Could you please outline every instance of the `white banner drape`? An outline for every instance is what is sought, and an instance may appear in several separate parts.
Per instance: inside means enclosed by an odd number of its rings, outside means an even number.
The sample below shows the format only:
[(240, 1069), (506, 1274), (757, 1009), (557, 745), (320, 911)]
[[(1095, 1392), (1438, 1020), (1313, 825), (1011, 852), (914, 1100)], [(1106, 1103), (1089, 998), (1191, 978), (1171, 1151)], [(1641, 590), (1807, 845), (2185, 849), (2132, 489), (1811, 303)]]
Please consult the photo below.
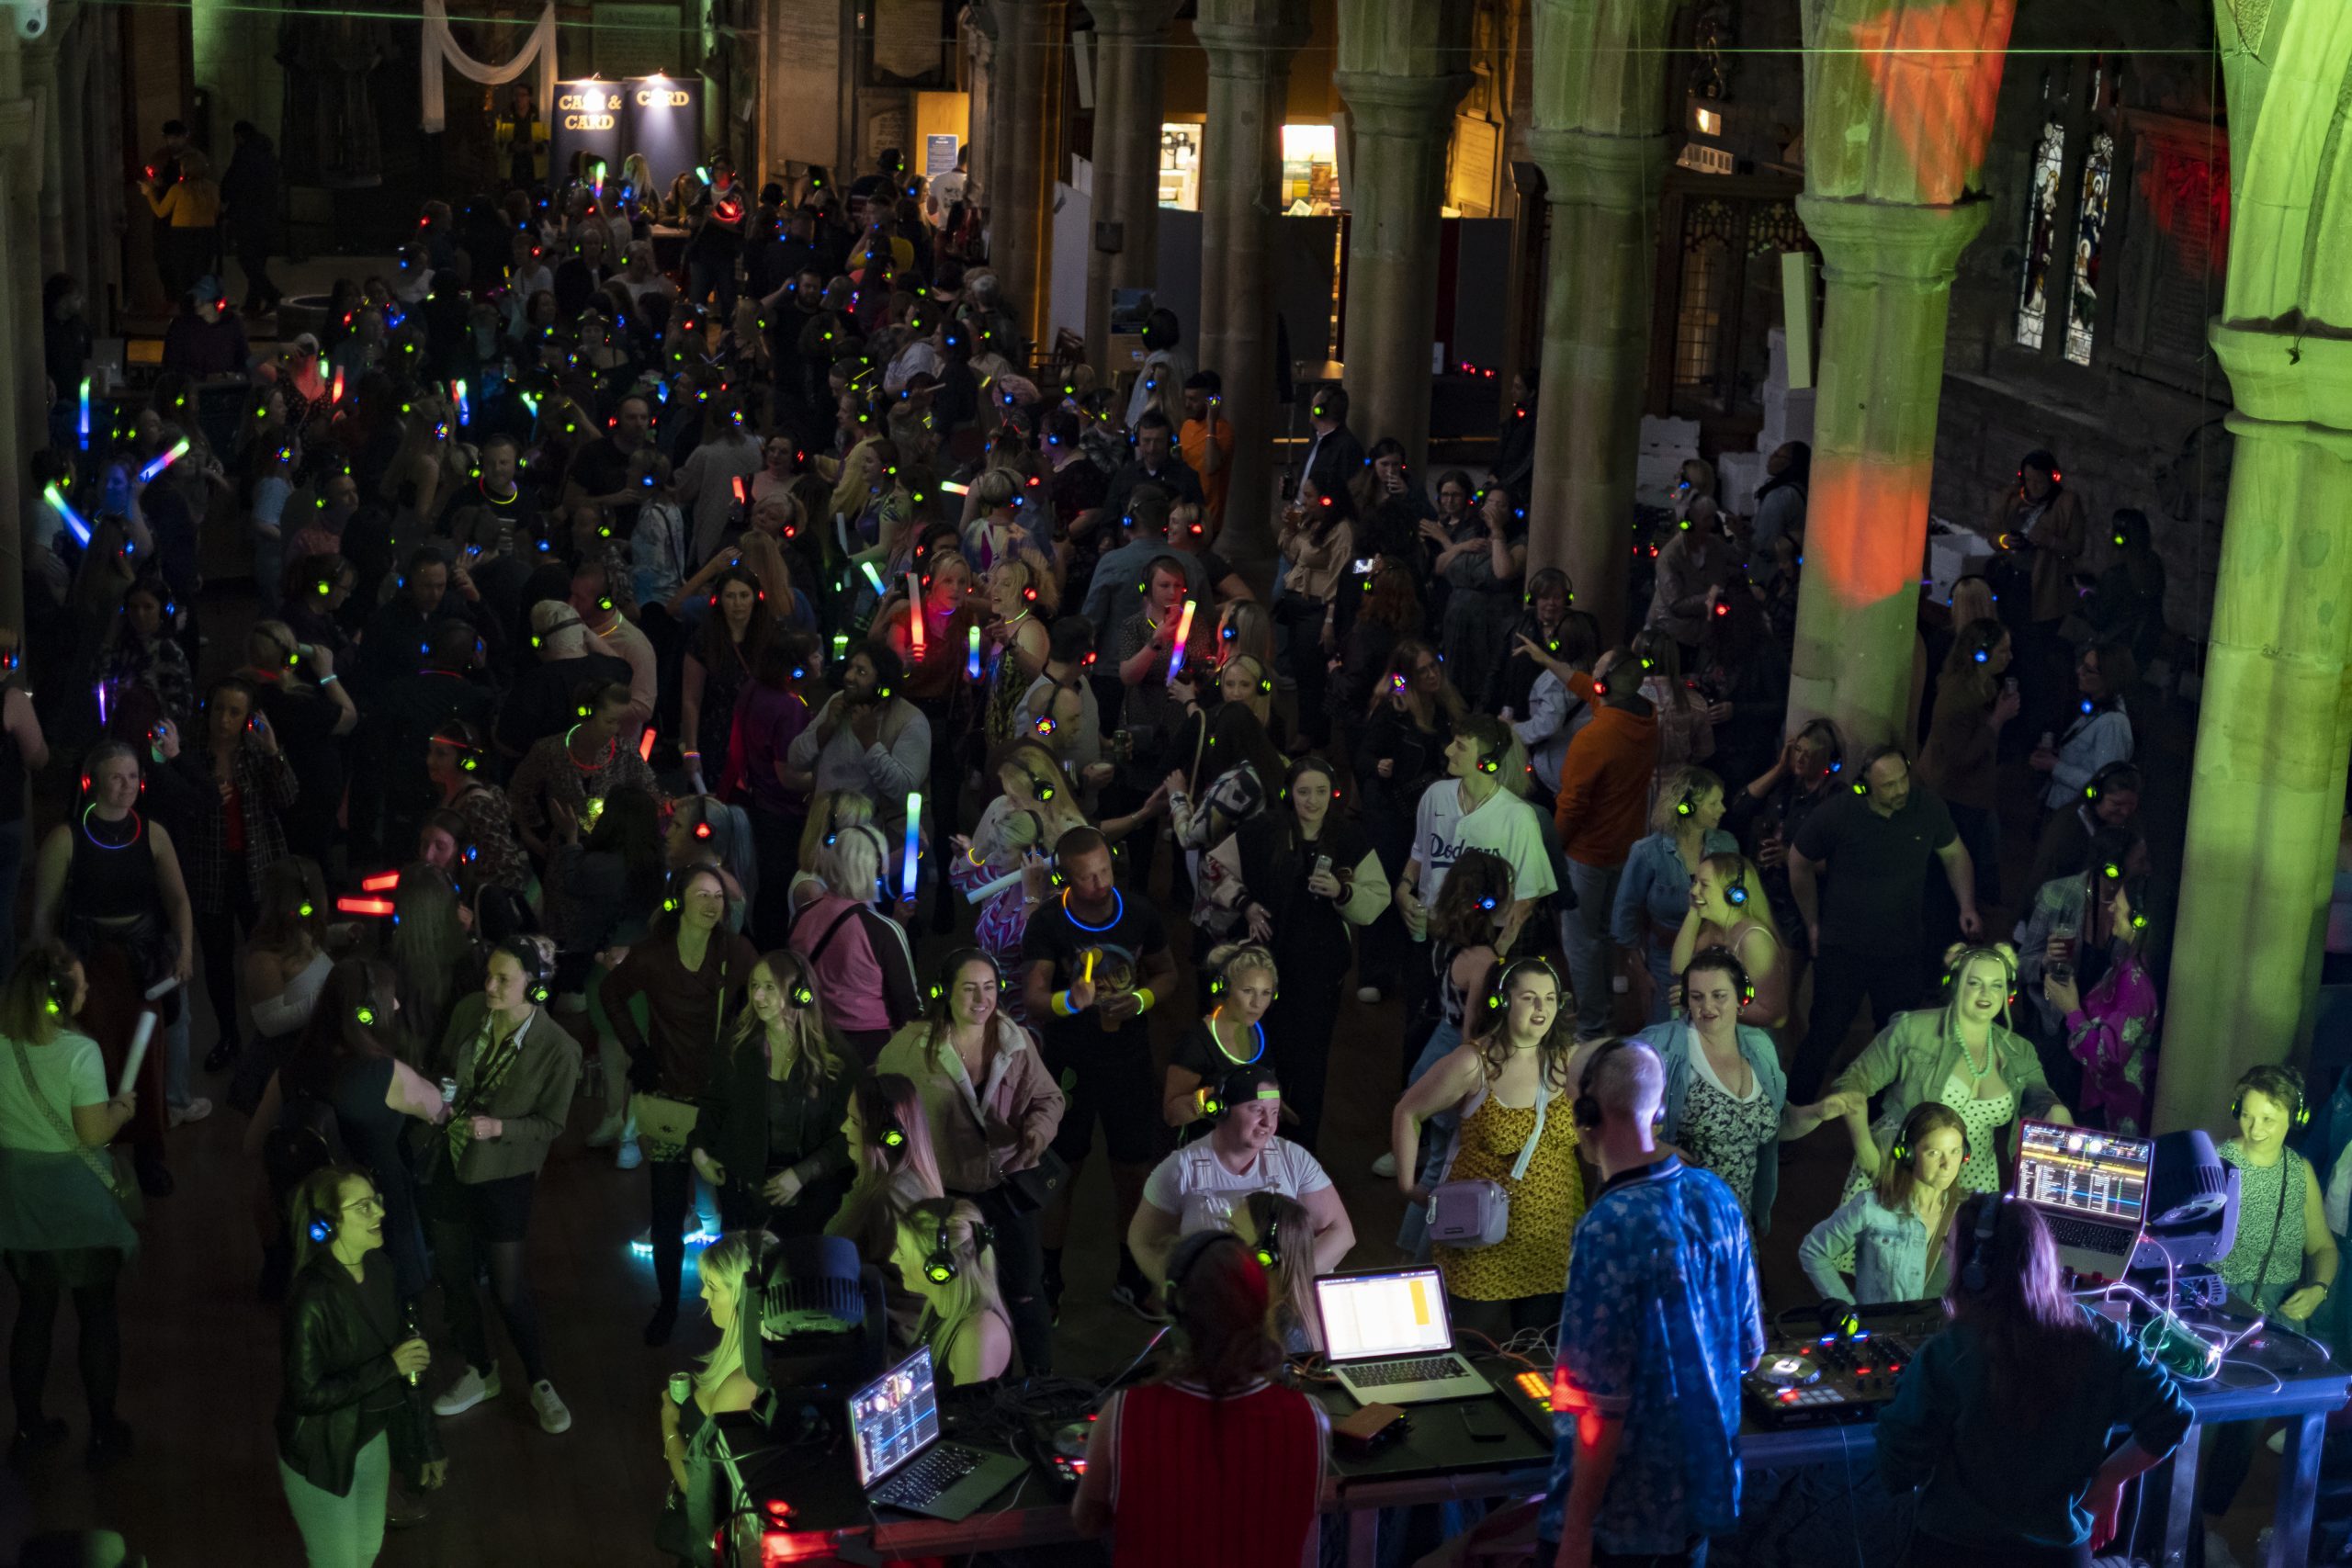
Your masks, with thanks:
[(456, 42), (450, 31), (444, 0), (424, 0), (421, 58), (421, 131), (439, 134), (446, 127), (443, 72), (445, 66), (474, 83), (495, 86), (514, 81), (536, 64), (538, 113), (550, 118), (555, 112), (556, 51), (556, 15), (553, 4), (548, 4), (517, 53), (503, 65), (486, 65), (469, 57)]

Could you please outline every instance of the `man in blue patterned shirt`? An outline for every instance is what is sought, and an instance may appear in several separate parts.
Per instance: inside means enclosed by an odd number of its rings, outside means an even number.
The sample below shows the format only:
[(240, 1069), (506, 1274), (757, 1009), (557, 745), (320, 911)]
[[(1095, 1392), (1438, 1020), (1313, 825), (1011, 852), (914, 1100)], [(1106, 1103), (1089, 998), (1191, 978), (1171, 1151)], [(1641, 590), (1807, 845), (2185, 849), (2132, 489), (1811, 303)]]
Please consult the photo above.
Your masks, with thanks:
[(1539, 1531), (1558, 1568), (1702, 1565), (1708, 1537), (1734, 1529), (1739, 1503), (1740, 1378), (1764, 1349), (1760, 1302), (1746, 1221), (1732, 1190), (1712, 1172), (1689, 1168), (1656, 1144), (1665, 1073), (1654, 1052), (1636, 1042), (1602, 1045), (1583, 1067), (1575, 1111), (1582, 1142), (1596, 1156), (1604, 1182), (1577, 1226), (1566, 1285), (1554, 1393), (1556, 1451)]

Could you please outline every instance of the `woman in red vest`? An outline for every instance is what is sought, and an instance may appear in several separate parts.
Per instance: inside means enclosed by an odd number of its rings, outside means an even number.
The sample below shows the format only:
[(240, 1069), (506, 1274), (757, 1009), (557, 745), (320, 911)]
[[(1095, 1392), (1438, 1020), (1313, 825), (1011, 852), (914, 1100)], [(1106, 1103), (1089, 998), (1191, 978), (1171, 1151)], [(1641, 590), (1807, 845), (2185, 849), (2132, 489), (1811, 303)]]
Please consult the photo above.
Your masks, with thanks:
[(1260, 1258), (1287, 1240), (1277, 1234), (1261, 1237), (1254, 1250), (1228, 1231), (1216, 1230), (1187, 1236), (1171, 1255), (1164, 1299), (1173, 1320), (1177, 1359), (1163, 1377), (1111, 1397), (1090, 1438), (1084, 1471), (1072, 1506), (1075, 1527), (1089, 1537), (1114, 1530), (1114, 1568), (1171, 1568), (1211, 1561), (1225, 1568), (1314, 1568), (1318, 1550), (1317, 1514), (1329, 1443), (1326, 1416), (1315, 1400), (1276, 1381), (1283, 1356), (1272, 1331), (1268, 1271)]

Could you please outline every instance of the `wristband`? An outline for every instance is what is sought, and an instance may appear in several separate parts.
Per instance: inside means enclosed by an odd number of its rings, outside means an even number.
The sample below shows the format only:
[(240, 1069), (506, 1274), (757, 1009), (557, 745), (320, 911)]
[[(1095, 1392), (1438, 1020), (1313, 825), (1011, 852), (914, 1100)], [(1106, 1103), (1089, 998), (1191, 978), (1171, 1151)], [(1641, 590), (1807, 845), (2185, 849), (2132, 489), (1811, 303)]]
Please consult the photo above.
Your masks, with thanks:
[(338, 682), (341, 678), (338, 673), (330, 672), (319, 677), (317, 683), (322, 686)]
[(1139, 987), (1133, 993), (1136, 999), (1138, 1016), (1148, 1011), (1156, 1003), (1156, 996), (1148, 987)]
[(1070, 1004), (1069, 991), (1066, 989), (1053, 993), (1050, 998), (1049, 1005), (1052, 1011), (1057, 1016), (1066, 1018), (1075, 1016), (1077, 1011)]

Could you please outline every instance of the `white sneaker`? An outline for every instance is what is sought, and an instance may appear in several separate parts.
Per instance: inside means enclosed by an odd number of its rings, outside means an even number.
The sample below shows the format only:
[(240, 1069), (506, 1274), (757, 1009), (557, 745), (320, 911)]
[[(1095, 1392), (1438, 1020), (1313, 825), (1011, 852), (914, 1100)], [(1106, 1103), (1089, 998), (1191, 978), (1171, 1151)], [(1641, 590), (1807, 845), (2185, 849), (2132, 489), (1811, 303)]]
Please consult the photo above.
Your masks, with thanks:
[(1356, 994), (1358, 1002), (1368, 1005), (1376, 1004), (1381, 1000), (1382, 993), (1378, 987), (1367, 985), (1360, 987)]
[(204, 1098), (194, 1098), (185, 1106), (170, 1108), (168, 1114), (169, 1126), (175, 1127), (206, 1119), (213, 1111), (213, 1101)]
[(1385, 1179), (1393, 1179), (1397, 1169), (1393, 1151), (1381, 1153), (1371, 1165), (1372, 1175)]
[(634, 1139), (624, 1139), (618, 1145), (616, 1156), (616, 1167), (622, 1171), (631, 1171), (642, 1165), (643, 1156), (639, 1144)]
[(619, 1141), (626, 1119), (626, 1111), (616, 1111), (603, 1119), (586, 1140), (589, 1147), (597, 1148), (612, 1146)]
[(503, 1391), (499, 1371), (494, 1363), (486, 1376), (469, 1365), (455, 1383), (433, 1401), (433, 1410), (436, 1416), (444, 1417), (455, 1416), (486, 1401), (497, 1399)]
[(550, 1435), (559, 1434), (568, 1430), (572, 1423), (571, 1414), (548, 1381), (541, 1380), (532, 1385), (529, 1397), (531, 1404), (543, 1431)]

